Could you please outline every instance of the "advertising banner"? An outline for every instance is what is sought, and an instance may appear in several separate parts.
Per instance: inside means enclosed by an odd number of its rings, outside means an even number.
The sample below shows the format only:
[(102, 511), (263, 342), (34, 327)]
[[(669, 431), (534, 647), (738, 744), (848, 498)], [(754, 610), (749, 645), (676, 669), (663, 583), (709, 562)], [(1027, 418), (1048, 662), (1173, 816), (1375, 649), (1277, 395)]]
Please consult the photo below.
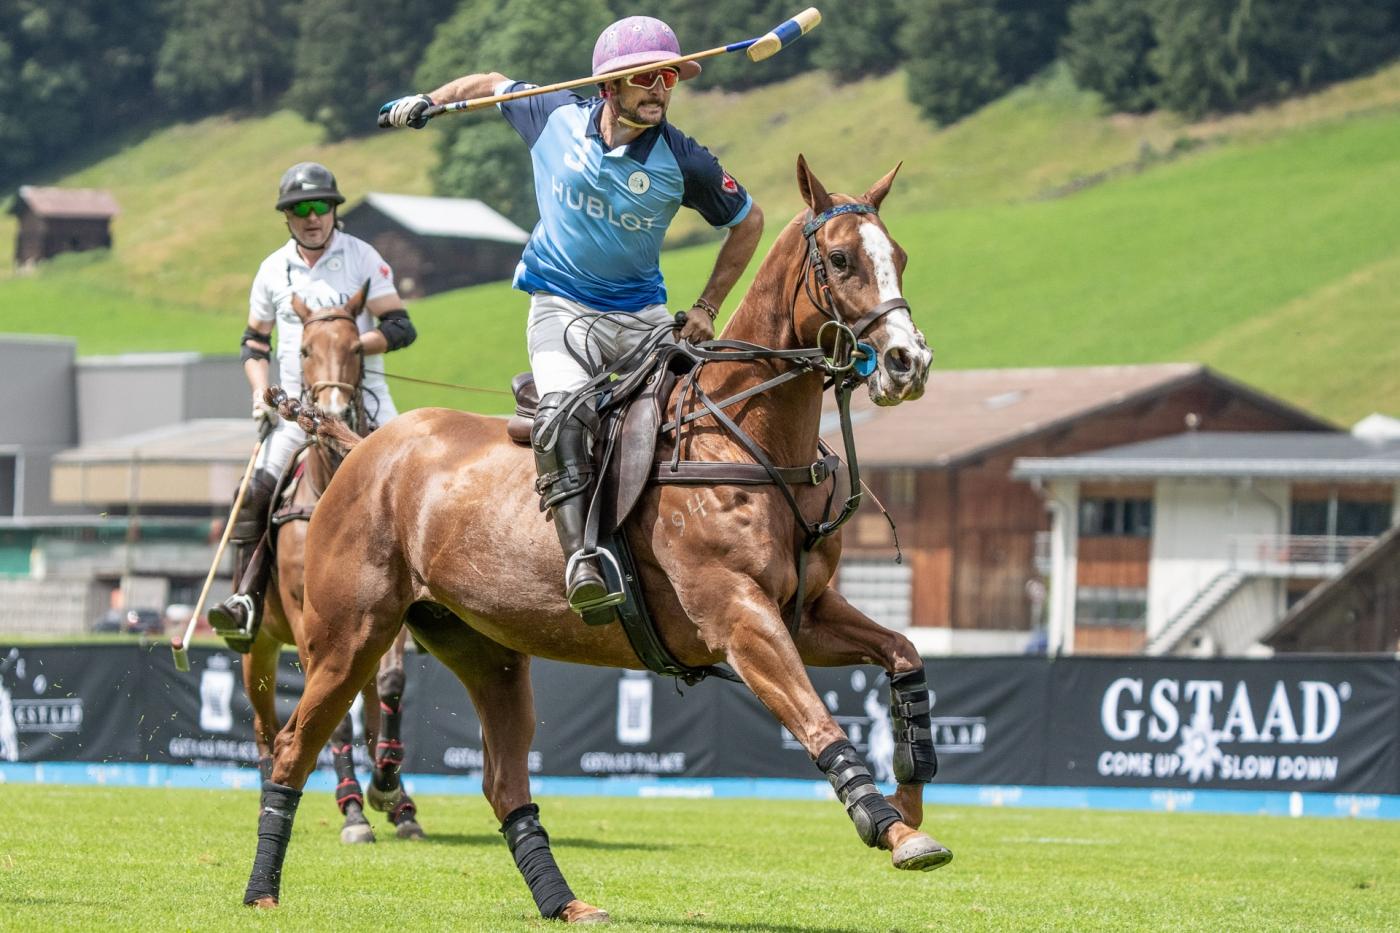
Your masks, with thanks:
[(1395, 793), (1397, 773), (1396, 745), (1400, 734), (1400, 686), (1394, 661), (1307, 658), (1260, 661), (1089, 659), (1056, 662), (1049, 711), (1049, 752), (1045, 784)]
[(140, 761), (144, 750), (136, 729), (145, 707), (145, 665), (138, 652), (125, 645), (85, 647), (81, 650), (47, 647), (0, 647), (0, 761)]

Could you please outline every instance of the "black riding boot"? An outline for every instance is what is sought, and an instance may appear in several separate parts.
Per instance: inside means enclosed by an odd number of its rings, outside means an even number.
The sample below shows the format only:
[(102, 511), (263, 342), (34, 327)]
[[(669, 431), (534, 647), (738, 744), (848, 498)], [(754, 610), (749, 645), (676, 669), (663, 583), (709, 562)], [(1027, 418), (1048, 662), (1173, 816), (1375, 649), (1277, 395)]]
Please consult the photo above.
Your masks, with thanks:
[(225, 640), (230, 649), (243, 654), (250, 650), (261, 620), (261, 605), (271, 572), (266, 533), (269, 515), (277, 479), (269, 472), (259, 471), (252, 477), (229, 539), (238, 545), (235, 576), (235, 592), (221, 603), (210, 608), (208, 616), (211, 627)]
[(566, 559), (566, 592), (570, 607), (591, 624), (607, 624), (615, 616), (609, 609), (621, 601), (620, 594), (611, 594), (595, 554), (584, 555), (585, 528), (594, 472), (591, 450), (592, 438), (598, 427), (597, 414), (591, 408), (581, 407), (560, 427), (553, 444), (542, 450), (549, 441), (547, 429), (552, 417), (567, 397), (566, 393), (550, 393), (541, 399), (532, 436), (539, 477), (535, 486), (541, 497), (541, 509), (551, 508), (556, 531)]

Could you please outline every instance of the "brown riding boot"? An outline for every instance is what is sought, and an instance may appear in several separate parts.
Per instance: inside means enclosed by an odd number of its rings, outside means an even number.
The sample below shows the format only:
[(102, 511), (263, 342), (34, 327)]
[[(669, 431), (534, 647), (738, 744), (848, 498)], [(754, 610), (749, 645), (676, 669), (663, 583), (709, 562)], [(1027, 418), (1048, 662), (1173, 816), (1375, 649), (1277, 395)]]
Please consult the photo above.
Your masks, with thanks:
[(541, 496), (541, 509), (551, 509), (557, 535), (567, 561), (565, 585), (569, 606), (590, 624), (608, 624), (616, 616), (610, 608), (622, 602), (623, 594), (611, 592), (598, 562), (597, 554), (584, 552), (585, 527), (594, 471), (591, 453), (592, 439), (598, 425), (596, 413), (585, 407), (576, 410), (559, 429), (552, 445), (546, 436), (551, 418), (567, 397), (565, 393), (551, 393), (541, 398), (532, 439), (539, 476), (535, 487)]
[(261, 619), (261, 605), (271, 572), (266, 531), (277, 479), (269, 473), (261, 470), (251, 479), (229, 540), (238, 544), (234, 593), (207, 611), (210, 625), (232, 650), (242, 653), (249, 651), (256, 636)]

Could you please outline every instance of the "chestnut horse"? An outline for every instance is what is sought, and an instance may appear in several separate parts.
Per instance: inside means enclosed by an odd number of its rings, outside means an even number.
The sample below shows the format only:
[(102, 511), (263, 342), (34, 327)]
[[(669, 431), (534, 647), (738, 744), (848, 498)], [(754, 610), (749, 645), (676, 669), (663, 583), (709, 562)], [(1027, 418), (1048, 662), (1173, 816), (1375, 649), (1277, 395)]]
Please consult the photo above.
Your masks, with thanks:
[[(529, 671), (531, 657), (634, 669), (642, 666), (619, 625), (588, 626), (565, 604), (562, 553), (538, 505), (532, 451), (509, 441), (504, 420), (443, 409), (419, 409), (370, 436), (348, 455), (310, 525), (308, 545), (318, 559), (308, 567), (303, 635), (307, 667), (304, 700), (277, 739), (271, 780), (264, 785), (257, 852), (244, 903), (275, 907), (296, 804), (317, 752), (403, 625), (464, 682), (480, 719), (484, 746), (483, 789), (542, 915), (572, 922), (605, 921), (607, 913), (574, 897), (557, 866), (530, 794), (527, 758), (536, 725)], [(650, 486), (624, 526), (658, 632), (674, 656), (693, 668), (725, 661), (818, 763), (868, 846), (889, 849), (895, 868), (927, 870), (946, 864), (952, 853), (918, 828), (923, 819), (922, 788), (936, 768), (921, 659), (908, 639), (871, 621), (830, 586), (840, 553), (839, 534), (814, 540), (796, 521), (787, 494), (805, 516), (822, 515), (832, 493), (821, 486), (732, 485)], [(829, 194), (799, 156), (798, 181), (809, 210), (783, 229), (723, 333), (723, 339), (791, 351), (818, 347), (842, 326), (869, 346), (868, 388), (876, 404), (891, 405), (922, 396), (931, 356), (899, 290), (906, 257), (877, 215), (898, 167), (857, 198)], [(807, 466), (817, 455), (825, 372), (809, 367), (798, 375), (788, 357), (705, 364), (697, 384), (706, 396), (726, 400), (781, 373), (792, 376), (731, 406), (726, 414), (774, 464)], [(803, 663), (822, 667), (878, 663), (891, 674), (897, 792), (887, 799), (811, 684)], [(685, 410), (698, 413), (682, 443), (686, 460), (757, 463), (716, 416), (698, 407), (692, 391)], [(801, 617), (794, 636), (785, 623), (784, 606), (798, 599)], [(675, 439), (662, 437), (656, 458), (667, 459)], [(669, 519), (678, 512), (688, 518), (679, 532)], [(806, 572), (798, 574), (797, 557), (806, 549)]]
[[(244, 684), (254, 711), (254, 733), (265, 778), (271, 763), (272, 748), (279, 728), (275, 702), (277, 661), (284, 645), (297, 646), (305, 666), (303, 615), (307, 520), (344, 455), (331, 444), (312, 439), (291, 495), (269, 527), (269, 542), (275, 550), (274, 583), (266, 596), (264, 620), (243, 664)], [(358, 432), (370, 428), (361, 384), (363, 363), (357, 317), (366, 299), (364, 288), (344, 305), (312, 310), (295, 294), (291, 303), (303, 325), (300, 349), (304, 390), (301, 398), (336, 416)], [(416, 806), (402, 788), (399, 776), (403, 748), (399, 739), (400, 703), (405, 684), (404, 659), (405, 630), (394, 640), (380, 662), (377, 677), (362, 686), (365, 743), (374, 767), (368, 797), (371, 807), (387, 812), (399, 838), (422, 838), (424, 834), (416, 819)], [(353, 723), (347, 714), (330, 740), (337, 780), (336, 801), (344, 816), (341, 838), (346, 843), (374, 842), (374, 833), (363, 812), (365, 796), (356, 777), (352, 754)], [(280, 389), (269, 390), (270, 401), (282, 400), (283, 415), (294, 417), (299, 404), (287, 404)]]

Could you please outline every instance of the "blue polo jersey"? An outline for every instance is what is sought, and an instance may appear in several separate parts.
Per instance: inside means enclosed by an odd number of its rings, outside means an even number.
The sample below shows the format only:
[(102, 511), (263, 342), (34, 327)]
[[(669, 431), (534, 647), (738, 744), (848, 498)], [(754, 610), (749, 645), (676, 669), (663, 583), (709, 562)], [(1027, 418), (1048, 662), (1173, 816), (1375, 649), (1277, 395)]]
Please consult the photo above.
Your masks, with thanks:
[[(500, 103), (501, 112), (530, 148), (539, 218), (515, 273), (514, 288), (558, 295), (600, 311), (635, 311), (667, 300), (658, 258), (666, 230), (680, 205), (695, 209), (715, 228), (726, 228), (741, 222), (751, 209), (752, 199), (708, 150), (666, 122), (647, 130), (629, 144), (609, 151), (598, 128), (603, 99), (584, 99), (566, 90)], [(497, 88), (497, 94), (533, 86), (512, 81)]]

